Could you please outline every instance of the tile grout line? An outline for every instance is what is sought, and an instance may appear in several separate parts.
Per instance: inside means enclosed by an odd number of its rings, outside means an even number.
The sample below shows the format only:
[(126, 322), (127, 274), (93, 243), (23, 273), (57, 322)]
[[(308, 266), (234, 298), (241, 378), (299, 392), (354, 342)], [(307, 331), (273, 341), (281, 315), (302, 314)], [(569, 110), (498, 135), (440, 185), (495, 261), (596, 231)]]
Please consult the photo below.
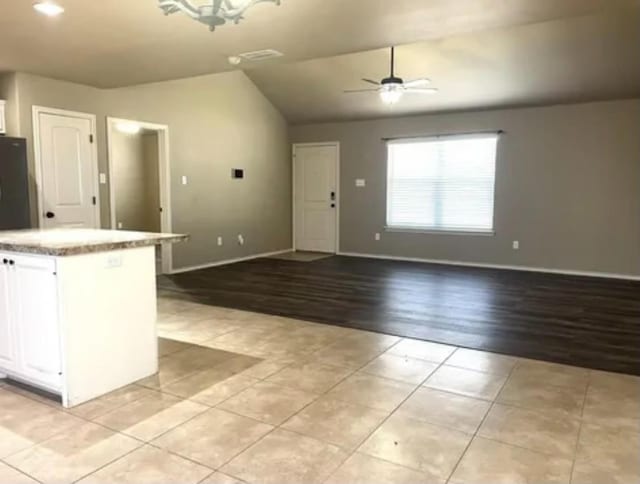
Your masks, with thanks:
[[(442, 366), (443, 366), (448, 357), (447, 357), (422, 380), (422, 382), (415, 387), (413, 391), (408, 394), (376, 427), (363, 438), (353, 451), (351, 451), (343, 461), (332, 471), (324, 482), (325, 482), (349, 459), (358, 452), (364, 443), (391, 418), (402, 405), (417, 391), (421, 388), (423, 383)], [(402, 338), (397, 342), (386, 350), (387, 351), (398, 344), (406, 338)], [(395, 463), (394, 464), (407, 469), (416, 470), (406, 466)], [(459, 347), (455, 347), (451, 354), (455, 353)], [(371, 457), (378, 458), (370, 455), (363, 452), (363, 454)], [(368, 364), (366, 362), (358, 371)], [(426, 474), (419, 470), (417, 471)]]
[(24, 472), (18, 468), (5, 461), (4, 459), (5, 458), (1, 459), (0, 460), (3, 464), (19, 473), (21, 475), (23, 475), (41, 484), (43, 484), (43, 482), (31, 475)]
[[(375, 356), (344, 377), (339, 381), (330, 387), (322, 394), (312, 401), (290, 416), (282, 422), (242, 451), (235, 455), (221, 466), (221, 468), (228, 464), (242, 453), (256, 445), (272, 433), (277, 430), (294, 433), (303, 437), (311, 439), (326, 445), (330, 445), (343, 451), (345, 450), (341, 447), (307, 435), (298, 433), (282, 427), (289, 420), (300, 413), (323, 396), (327, 395), (330, 391), (352, 375), (359, 371), (373, 360), (392, 347), (399, 343), (404, 338), (401, 338), (395, 343), (391, 345), (381, 353)], [(355, 452), (355, 450), (349, 453), (345, 451), (346, 457), (337, 464), (327, 475), (323, 482), (330, 478), (333, 473), (345, 463)], [(329, 344), (323, 348), (316, 351), (311, 354), (312, 356), (336, 342)], [(227, 474), (232, 477), (241, 481), (243, 480), (233, 474)], [(286, 368), (294, 364), (286, 365)], [(378, 425), (374, 431), (379, 427)], [(360, 443), (356, 448), (359, 447)]]
[[(137, 447), (82, 476), (72, 482), (76, 482), (89, 476), (109, 465), (148, 445), (161, 450), (166, 451), (175, 456), (183, 458), (201, 466), (211, 469), (210, 467), (181, 455), (152, 444), (151, 441), (146, 441), (109, 427), (85, 416), (75, 415), (68, 409), (61, 408), (59, 409), (53, 406), (49, 406), (34, 397), (23, 395), (14, 391), (8, 390), (17, 395), (23, 397), (50, 408), (55, 411), (60, 411), (85, 422), (82, 425), (89, 423), (103, 428), (115, 434), (121, 435), (134, 440), (141, 444)], [(44, 439), (8, 455), (4, 457), (9, 457), (41, 444), (67, 431), (67, 430), (56, 433)], [(121, 409), (127, 405), (140, 401), (152, 395), (146, 395), (126, 402), (110, 410), (95, 417), (97, 419), (114, 411)], [(192, 417), (186, 421), (176, 425), (151, 440), (154, 440), (174, 429), (196, 418), (214, 407), (204, 405), (207, 409)], [(173, 395), (167, 392), (163, 392), (159, 389), (151, 388), (134, 383), (131, 384), (155, 393)], [(20, 472), (39, 482), (36, 478), (21, 471)], [(182, 397), (178, 397), (185, 401), (192, 401)], [(12, 467), (2, 458), (2, 462)], [(191, 345), (200, 346), (194, 343), (186, 343)], [(130, 385), (126, 385), (120, 388), (125, 388)], [(177, 353), (185, 350), (180, 350), (174, 353)], [(216, 471), (215, 468), (212, 473)]]
[[(88, 473), (83, 475), (77, 479), (70, 481), (73, 483), (77, 483), (77, 482), (90, 476), (101, 470), (115, 462), (126, 457), (136, 451), (144, 447), (144, 441), (142, 444), (136, 447), (128, 452), (117, 457), (102, 465)], [(138, 442), (140, 442), (137, 438)], [(119, 434), (122, 435), (124, 434)]]
[(520, 363), (519, 359), (513, 367), (512, 367), (500, 388), (496, 394), (485, 414), (478, 425), (473, 433), (471, 438), (464, 449), (445, 482), (449, 483), (460, 465), (463, 459), (467, 453), (471, 445), (478, 436), (479, 431), (494, 407), (497, 399), (511, 377), (513, 373)]
[(590, 370), (588, 376), (587, 384), (584, 391), (579, 421), (579, 426), (576, 441), (574, 448), (573, 460), (569, 476), (569, 480), (570, 484), (573, 483), (575, 468), (578, 455), (578, 451), (583, 427), (584, 414), (584, 410), (589, 389), (591, 385), (592, 381), (593, 370)]

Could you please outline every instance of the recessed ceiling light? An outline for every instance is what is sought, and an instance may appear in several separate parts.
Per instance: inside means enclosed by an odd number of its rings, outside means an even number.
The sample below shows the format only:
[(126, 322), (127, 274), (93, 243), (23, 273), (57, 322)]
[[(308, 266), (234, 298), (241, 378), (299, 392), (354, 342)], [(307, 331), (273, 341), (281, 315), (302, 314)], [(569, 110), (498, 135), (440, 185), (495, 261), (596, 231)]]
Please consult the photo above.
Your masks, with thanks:
[(38, 2), (33, 5), (33, 8), (38, 12), (48, 16), (55, 16), (59, 15), (64, 12), (64, 8), (52, 2), (46, 1), (44, 2)]

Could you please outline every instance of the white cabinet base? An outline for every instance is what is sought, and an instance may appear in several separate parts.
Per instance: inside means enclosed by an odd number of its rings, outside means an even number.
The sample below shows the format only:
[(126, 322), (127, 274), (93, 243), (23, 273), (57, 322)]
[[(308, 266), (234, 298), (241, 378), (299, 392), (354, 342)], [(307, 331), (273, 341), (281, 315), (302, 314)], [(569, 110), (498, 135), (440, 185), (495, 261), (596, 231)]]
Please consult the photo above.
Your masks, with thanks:
[[(36, 287), (28, 299), (31, 304), (38, 305), (39, 301), (54, 299), (51, 317), (56, 319), (58, 340), (48, 332), (45, 345), (17, 343), (19, 353), (24, 346), (47, 352), (47, 345), (59, 345), (59, 379), (34, 378), (35, 373), (28, 371), (29, 365), (20, 361), (9, 370), (0, 361), (0, 378), (4, 374), (21, 381), (61, 395), (64, 407), (74, 406), (156, 373), (158, 368), (156, 321), (156, 291), (154, 246), (60, 257), (28, 256), (55, 261), (52, 289)], [(50, 364), (50, 359), (39, 358), (41, 354), (33, 351), (30, 360)], [(37, 330), (31, 334), (23, 332), (21, 338), (38, 338)], [(56, 292), (54, 294), (41, 294), (43, 290)], [(43, 376), (47, 374), (46, 368), (41, 368)], [(14, 326), (21, 323), (16, 319)]]

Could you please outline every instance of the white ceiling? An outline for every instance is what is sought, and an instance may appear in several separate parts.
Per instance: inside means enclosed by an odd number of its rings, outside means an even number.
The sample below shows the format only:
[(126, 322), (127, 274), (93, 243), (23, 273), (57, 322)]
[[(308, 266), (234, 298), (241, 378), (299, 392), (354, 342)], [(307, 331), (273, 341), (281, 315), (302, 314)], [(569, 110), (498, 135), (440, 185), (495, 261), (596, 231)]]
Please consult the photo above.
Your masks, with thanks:
[(396, 49), (397, 69), (396, 74), (407, 79), (427, 76), (432, 79), (432, 85), (441, 89), (437, 95), (406, 94), (398, 104), (391, 108), (381, 103), (376, 93), (343, 94), (343, 90), (372, 87), (359, 80), (364, 77), (378, 80), (388, 75), (389, 50), (385, 49), (268, 67), (248, 71), (249, 76), (290, 121), (296, 123), (342, 119), (354, 119), (431, 112), (601, 100), (640, 96), (640, 7), (635, 7), (616, 11), (508, 28), (478, 32), (402, 46)]
[[(503, 28), (598, 12), (639, 4), (639, 0), (283, 0), (279, 7), (269, 3), (258, 4), (247, 13), (247, 18), (239, 25), (227, 25), (212, 33), (204, 26), (182, 15), (163, 16), (155, 0), (56, 0), (67, 10), (61, 17), (49, 18), (34, 13), (31, 0), (0, 0), (0, 71), (21, 71), (103, 87), (112, 87), (191, 76), (228, 70), (227, 55), (270, 47), (285, 53), (281, 63), (331, 56), (432, 39), (440, 39), (474, 31)], [(516, 55), (501, 43), (499, 49), (486, 52), (459, 47), (449, 42), (439, 55), (452, 55), (451, 62), (441, 58), (438, 64), (417, 62), (418, 72), (430, 71), (438, 81), (450, 80), (453, 76), (439, 77), (438, 69), (464, 61), (487, 70), (493, 64), (502, 65), (501, 55)], [(404, 64), (408, 71), (410, 50), (406, 50)], [(311, 68), (322, 70), (322, 64), (310, 64)], [(350, 71), (358, 76), (358, 67)]]

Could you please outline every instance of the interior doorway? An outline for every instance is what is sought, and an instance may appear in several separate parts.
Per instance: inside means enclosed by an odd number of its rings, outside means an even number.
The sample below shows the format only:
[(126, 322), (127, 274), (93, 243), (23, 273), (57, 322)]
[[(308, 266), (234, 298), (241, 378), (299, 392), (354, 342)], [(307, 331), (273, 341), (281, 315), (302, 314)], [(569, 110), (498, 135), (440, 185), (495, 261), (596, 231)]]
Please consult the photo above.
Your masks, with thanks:
[[(107, 117), (110, 203), (111, 229), (150, 232), (171, 232), (170, 204), (169, 157), (168, 143), (169, 135), (168, 126), (151, 123)], [(172, 272), (171, 249), (167, 243), (156, 250), (156, 269), (158, 274)]]

